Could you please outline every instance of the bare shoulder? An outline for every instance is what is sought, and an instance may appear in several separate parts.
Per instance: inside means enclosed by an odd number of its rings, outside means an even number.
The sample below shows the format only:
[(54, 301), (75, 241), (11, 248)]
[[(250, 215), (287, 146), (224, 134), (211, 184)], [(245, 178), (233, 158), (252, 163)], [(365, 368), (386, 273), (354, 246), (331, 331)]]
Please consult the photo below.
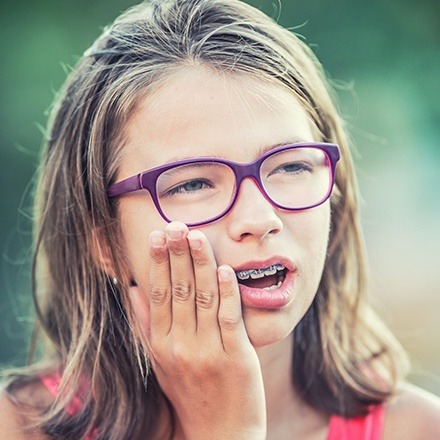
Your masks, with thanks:
[(440, 398), (430, 393), (415, 386), (407, 384), (402, 384), (399, 388), (396, 394), (387, 404), (383, 438), (386, 440), (436, 440), (440, 439)]
[(38, 433), (36, 429), (31, 428), (37, 417), (41, 412), (42, 408), (50, 403), (50, 397), (38, 383), (34, 383), (18, 388), (12, 395), (3, 386), (0, 391), (0, 439), (29, 440), (47, 440), (48, 437)]

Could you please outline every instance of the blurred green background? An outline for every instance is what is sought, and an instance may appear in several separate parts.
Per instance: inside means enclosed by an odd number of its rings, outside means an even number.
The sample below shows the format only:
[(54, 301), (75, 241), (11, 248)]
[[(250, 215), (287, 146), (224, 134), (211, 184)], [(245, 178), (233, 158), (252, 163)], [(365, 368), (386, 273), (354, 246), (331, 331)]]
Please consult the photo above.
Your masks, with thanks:
[[(280, 13), (280, 22), (302, 34), (318, 56), (337, 89), (343, 114), (347, 120), (357, 149), (356, 160), (363, 198), (362, 215), (373, 278), (373, 303), (409, 352), (414, 365), (411, 380), (440, 395), (440, 147), (440, 2), (436, 0), (296, 0), (284, 1), (280, 12), (277, 1), (249, 1), (275, 18)], [(2, 0), (0, 20), (1, 76), (0, 207), (0, 366), (18, 365), (24, 362), (32, 318), (30, 303), (29, 255), (31, 223), (29, 219), (31, 200), (29, 185), (36, 168), (47, 111), (68, 70), (99, 33), (100, 29), (134, 2), (127, 0), (27, 0), (8, 2)]]

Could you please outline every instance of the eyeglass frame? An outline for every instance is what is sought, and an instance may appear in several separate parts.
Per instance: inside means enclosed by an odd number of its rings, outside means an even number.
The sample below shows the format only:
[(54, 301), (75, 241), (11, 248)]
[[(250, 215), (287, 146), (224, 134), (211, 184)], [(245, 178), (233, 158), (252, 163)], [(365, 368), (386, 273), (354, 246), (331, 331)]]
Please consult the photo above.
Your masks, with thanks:
[[(191, 227), (204, 225), (215, 221), (225, 216), (232, 208), (236, 201), (242, 181), (246, 178), (251, 177), (256, 183), (261, 193), (270, 204), (276, 208), (288, 211), (299, 211), (311, 209), (324, 203), (331, 196), (335, 181), (336, 164), (340, 158), (339, 146), (337, 144), (318, 142), (304, 142), (284, 145), (271, 149), (253, 161), (246, 163), (242, 163), (219, 158), (205, 157), (185, 159), (168, 163), (142, 172), (110, 185), (106, 193), (110, 198), (119, 197), (128, 193), (145, 189), (149, 192), (155, 206), (162, 218), (168, 223), (173, 221), (166, 216), (162, 210), (160, 204), (157, 194), (156, 184), (158, 179), (161, 174), (173, 168), (188, 164), (205, 162), (222, 164), (227, 166), (233, 171), (235, 178), (235, 187), (233, 196), (225, 209), (218, 215), (202, 222), (190, 223), (185, 223)], [(260, 172), (262, 163), (269, 157), (276, 154), (289, 149), (296, 149), (299, 148), (313, 148), (323, 150), (330, 163), (330, 182), (327, 194), (318, 202), (307, 207), (293, 208), (286, 207), (275, 202), (267, 193), (261, 180)]]

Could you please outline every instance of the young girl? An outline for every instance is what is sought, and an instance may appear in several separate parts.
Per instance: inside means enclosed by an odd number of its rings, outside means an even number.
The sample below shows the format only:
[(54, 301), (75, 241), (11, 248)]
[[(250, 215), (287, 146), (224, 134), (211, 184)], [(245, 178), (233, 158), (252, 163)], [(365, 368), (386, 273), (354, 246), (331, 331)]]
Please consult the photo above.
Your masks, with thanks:
[(0, 437), (7, 439), (253, 439), (333, 439), (440, 439), (440, 400), (402, 382), (406, 364), (400, 347), (365, 303), (366, 280), (365, 258), (357, 208), (357, 189), (346, 134), (317, 60), (301, 40), (256, 10), (237, 0), (167, 0), (141, 4), (120, 16), (86, 52), (69, 77), (53, 111), (37, 189), (34, 288), (42, 359), (27, 369), (10, 375), (0, 399)]

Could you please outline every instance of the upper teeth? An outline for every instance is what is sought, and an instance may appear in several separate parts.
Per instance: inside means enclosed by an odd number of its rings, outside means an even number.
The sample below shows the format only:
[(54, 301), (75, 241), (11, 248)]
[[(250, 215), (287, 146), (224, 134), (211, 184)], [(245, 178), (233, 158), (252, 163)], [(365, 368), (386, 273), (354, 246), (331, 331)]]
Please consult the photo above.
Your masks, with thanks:
[(273, 275), (280, 271), (284, 270), (286, 267), (281, 264), (276, 264), (265, 268), (259, 269), (255, 269), (247, 270), (236, 272), (237, 279), (243, 280), (251, 278), (252, 279), (263, 278), (261, 277)]

